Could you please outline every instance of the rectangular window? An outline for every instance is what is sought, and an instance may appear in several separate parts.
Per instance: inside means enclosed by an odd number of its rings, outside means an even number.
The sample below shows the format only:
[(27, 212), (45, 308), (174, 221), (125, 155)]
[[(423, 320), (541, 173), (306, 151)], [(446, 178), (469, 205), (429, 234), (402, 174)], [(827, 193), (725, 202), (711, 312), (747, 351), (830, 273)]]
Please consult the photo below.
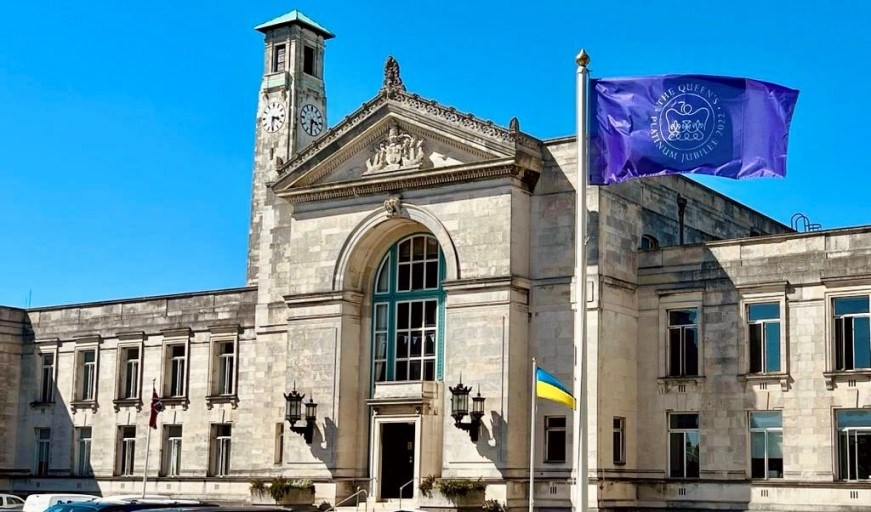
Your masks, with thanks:
[(186, 345), (182, 344), (174, 344), (166, 346), (166, 355), (167, 353), (165, 381), (166, 383), (165, 396), (170, 397), (185, 397), (186, 359)]
[(854, 297), (841, 297), (833, 299), (835, 359), (836, 370), (850, 370), (862, 368), (871, 368), (871, 330), (869, 324), (869, 296), (856, 296)]
[(164, 436), (163, 443), (163, 456), (161, 474), (168, 477), (176, 477), (180, 475), (182, 447), (182, 425), (163, 425)]
[(425, 300), (397, 303), (396, 332), (396, 348), (395, 381), (414, 381), (425, 380), (430, 381), (435, 379), (436, 345), (437, 299)]
[(286, 44), (274, 45), (273, 55), (272, 70), (273, 73), (285, 71), (286, 69)]
[(388, 326), (388, 303), (375, 304), (374, 327), (373, 335), (374, 339), (373, 364), (374, 382), (380, 382), (386, 381)]
[(215, 349), (215, 359), (214, 364), (217, 370), (216, 388), (213, 392), (217, 395), (233, 395), (235, 392), (234, 384), (235, 380), (235, 375), (234, 371), (235, 365), (235, 343), (232, 341), (223, 342), (217, 343)]
[(613, 463), (617, 465), (625, 464), (625, 418), (621, 417), (613, 417), (612, 450), (612, 455)]
[(668, 347), (669, 375), (674, 377), (695, 376), (699, 375), (698, 309), (693, 308), (668, 311)]
[(120, 349), (119, 396), (122, 399), (132, 399), (139, 398), (140, 349), (137, 347), (126, 347)]
[(283, 460), (284, 440), (284, 422), (280, 423), (276, 423), (275, 434), (275, 441), (274, 464), (278, 465), (282, 464)]
[(781, 371), (780, 361), (781, 351), (781, 336), (780, 303), (761, 303), (748, 305), (748, 333), (750, 360), (749, 373), (776, 373)]
[(118, 444), (116, 449), (117, 453), (116, 464), (116, 474), (122, 476), (129, 476), (133, 475), (135, 456), (136, 426), (121, 426), (118, 430)]
[(556, 417), (545, 417), (545, 462), (566, 462), (566, 419), (563, 415)]
[(53, 401), (54, 383), (54, 354), (41, 354), (41, 371), (40, 390), (39, 401), (45, 403)]
[(315, 69), (315, 54), (314, 49), (308, 46), (303, 46), (303, 71), (304, 73), (312, 76), (316, 76)]
[(76, 445), (75, 448), (75, 474), (81, 476), (93, 475), (90, 458), (91, 452), (91, 447), (92, 431), (91, 427), (76, 427), (75, 432)]
[(838, 432), (838, 447), (839, 479), (848, 481), (865, 480), (871, 479), (871, 410), (844, 410), (836, 411), (836, 421)]
[(231, 431), (232, 425), (228, 424), (213, 424), (211, 435), (210, 472), (211, 476), (225, 476), (229, 475), (230, 465)]
[(751, 478), (767, 479), (772, 478), (783, 478), (782, 423), (782, 416), (780, 412), (754, 412), (750, 414)]
[(78, 383), (76, 397), (77, 401), (91, 401), (95, 400), (96, 392), (96, 350), (82, 350), (77, 352), (77, 369)]
[(47, 475), (49, 470), (50, 456), (51, 430), (48, 428), (38, 428), (35, 430), (36, 444), (36, 464), (35, 471), (36, 475)]
[(700, 469), (699, 458), (700, 453), (699, 424), (699, 415), (695, 413), (674, 413), (669, 415), (669, 476), (673, 478), (698, 478)]

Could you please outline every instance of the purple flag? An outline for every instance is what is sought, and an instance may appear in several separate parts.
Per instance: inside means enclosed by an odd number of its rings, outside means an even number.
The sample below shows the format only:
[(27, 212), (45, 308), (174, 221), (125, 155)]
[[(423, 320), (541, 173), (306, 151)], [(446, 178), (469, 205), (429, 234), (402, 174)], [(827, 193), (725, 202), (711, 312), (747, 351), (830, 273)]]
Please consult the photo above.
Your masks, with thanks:
[(774, 84), (749, 79), (699, 75), (667, 75), (660, 76), (591, 80), (591, 152), (589, 183), (595, 185), (613, 184), (640, 177), (682, 173), (708, 174), (736, 179), (772, 176), (785, 176), (788, 133), (798, 91)]

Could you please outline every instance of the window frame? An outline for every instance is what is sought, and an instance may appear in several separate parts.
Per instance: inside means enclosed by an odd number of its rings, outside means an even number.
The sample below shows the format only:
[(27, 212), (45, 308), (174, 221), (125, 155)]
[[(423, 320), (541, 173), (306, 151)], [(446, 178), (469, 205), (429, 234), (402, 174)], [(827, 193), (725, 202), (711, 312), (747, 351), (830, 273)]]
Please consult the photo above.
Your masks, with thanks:
[[(74, 388), (74, 401), (82, 403), (87, 402), (96, 402), (97, 396), (97, 390), (99, 358), (98, 348), (89, 346), (87, 347), (77, 347), (74, 356), (75, 369)], [(91, 370), (90, 386), (86, 386), (86, 378), (89, 366)], [(93, 352), (94, 361), (90, 362), (85, 361), (86, 354)]]
[[(568, 423), (566, 415), (547, 415), (543, 417), (543, 433), (544, 443), (543, 462), (550, 464), (565, 464), (568, 460), (568, 438), (567, 434), (568, 430)], [(550, 458), (551, 434), (559, 434), (561, 433), (563, 437), (563, 455), (562, 459), (554, 459)], [(564, 421), (562, 426), (550, 426), (550, 420), (560, 420)]]
[[(831, 324), (831, 338), (829, 340), (832, 352), (832, 370), (838, 372), (871, 371), (871, 363), (867, 366), (857, 366), (856, 361), (856, 344), (855, 335), (851, 344), (852, 354), (852, 368), (846, 368), (846, 359), (839, 361), (838, 354), (839, 354), (838, 345), (836, 339), (838, 332), (837, 326), (838, 324), (837, 320), (841, 318), (851, 318), (849, 319), (863, 318), (868, 319), (869, 324), (871, 324), (871, 294), (867, 293), (842, 294), (834, 295), (830, 298), (830, 304), (831, 314), (829, 315)], [(846, 314), (836, 317), (836, 313), (835, 302), (840, 299), (848, 299), (851, 298), (865, 298), (869, 305), (868, 312), (857, 314)], [(869, 325), (869, 338), (871, 338), (871, 325)]]
[[(380, 382), (424, 382), (426, 360), (432, 360), (434, 369), (432, 381), (441, 381), (443, 377), (443, 359), (444, 347), (445, 295), (443, 284), (446, 268), (444, 253), (438, 240), (431, 232), (416, 232), (403, 237), (391, 244), (375, 269), (371, 284), (372, 306), (370, 316), (370, 382), (373, 387)], [(436, 303), (435, 334), (435, 348), (433, 357), (425, 356), (425, 339), (420, 355), (401, 359), (409, 361), (418, 360), (421, 365), (421, 380), (397, 380), (399, 358), (397, 356), (398, 309), (400, 304), (421, 302), (425, 303), (434, 299)], [(409, 272), (408, 285), (412, 286), (413, 263), (422, 263), (424, 289), (400, 290), (399, 270), (401, 266), (408, 266)], [(415, 237), (424, 237), (424, 256), (422, 260), (399, 261), (399, 247), (407, 241), (411, 244), (411, 255), (414, 250), (414, 241)], [(427, 263), (436, 263), (436, 287), (426, 287)], [(387, 330), (378, 329), (376, 318), (378, 307), (386, 307)], [(386, 334), (386, 344), (385, 357), (376, 359), (378, 334)], [(385, 275), (388, 282), (386, 293), (377, 291), (383, 268), (386, 264), (388, 271)], [(426, 257), (428, 238), (435, 242), (438, 256), (434, 259)], [(385, 365), (384, 380), (376, 380), (376, 366), (379, 362)], [(417, 329), (411, 327), (407, 329), (429, 332), (430, 328), (424, 326)], [(421, 319), (425, 323), (425, 308)], [(405, 371), (410, 372), (410, 364)]]
[[(49, 474), (51, 469), (51, 428), (47, 427), (36, 427), (34, 430), (35, 442), (34, 446), (35, 450), (34, 457), (34, 475), (39, 476), (45, 476)], [(43, 453), (45, 456), (45, 460), (43, 460)], [(42, 435), (44, 432), (45, 436)]]
[[(209, 332), (209, 367), (208, 400), (212, 402), (227, 400), (235, 401), (238, 395), (239, 356), (241, 328), (239, 324), (231, 324), (233, 325), (212, 327)], [(231, 359), (230, 389), (225, 391), (225, 382), (221, 377), (225, 378), (223, 372), (225, 368), (226, 359)], [(221, 348), (228, 345), (232, 348), (232, 356), (227, 358), (219, 352)]]
[[(626, 417), (614, 416), (612, 420), (612, 461), (614, 465), (626, 465)], [(620, 438), (620, 448), (619, 452), (616, 451), (614, 441), (616, 438)], [(619, 421), (619, 427), (616, 425)]]
[[(210, 426), (210, 431), (208, 476), (215, 477), (225, 477), (230, 476), (232, 451), (232, 439), (233, 423), (212, 423)], [(219, 429), (222, 427), (229, 427), (230, 431), (230, 435), (219, 435)], [(225, 458), (220, 456), (226, 452)], [(221, 464), (223, 460), (226, 464)]]
[[(288, 57), (289, 51), (287, 42), (273, 44), (270, 66), (270, 73), (279, 73), (288, 71)], [(283, 61), (280, 63), (284, 66), (280, 69), (278, 69), (280, 49), (284, 49)]]
[[(703, 380), (705, 371), (704, 366), (705, 359), (704, 354), (705, 347), (704, 338), (704, 314), (705, 310), (703, 302), (704, 290), (664, 290), (659, 292), (659, 327), (658, 331), (659, 343), (659, 355), (658, 360), (660, 385), (671, 381), (698, 381)], [(696, 324), (698, 344), (698, 375), (670, 376), (669, 359), (670, 354), (669, 347), (669, 311), (697, 309), (697, 320)], [(667, 390), (669, 385), (665, 384)]]
[[(747, 291), (742, 294), (739, 303), (739, 312), (742, 328), (740, 334), (741, 338), (740, 367), (744, 376), (761, 378), (785, 376), (789, 374), (789, 305), (784, 287), (780, 287), (777, 291), (769, 292)], [(780, 350), (779, 363), (780, 369), (775, 372), (764, 371), (760, 372), (751, 372), (751, 348), (750, 325), (756, 322), (751, 322), (749, 311), (751, 306), (774, 303), (779, 307), (780, 338), (779, 343)]]
[[(93, 437), (93, 427), (89, 425), (87, 426), (80, 426), (74, 427), (74, 469), (73, 474), (77, 476), (91, 476), (94, 474), (91, 462), (91, 453)], [(82, 434), (87, 431), (89, 435), (85, 438)]]
[[(120, 401), (127, 400), (141, 400), (142, 392), (142, 384), (143, 350), (141, 344), (122, 343), (117, 346), (117, 366), (118, 370), (117, 375), (118, 380), (116, 388), (116, 399)], [(135, 391), (132, 395), (127, 392), (127, 387), (129, 372), (129, 364), (131, 360), (125, 356), (131, 350), (137, 350), (138, 354), (136, 360), (136, 377), (133, 383), (136, 387)]]
[[(135, 425), (118, 425), (117, 428), (116, 454), (115, 475), (125, 477), (135, 476), (136, 448), (136, 437), (138, 433)], [(125, 437), (126, 431), (132, 431), (132, 437)]]
[[(320, 78), (317, 54), (318, 54), (316, 45), (312, 45), (307, 41), (302, 41), (302, 57), (300, 62), (303, 74), (316, 78)], [(311, 54), (311, 58), (310, 62), (311, 66), (310, 70), (306, 67), (307, 59), (306, 50), (310, 50)]]
[[(36, 360), (36, 365), (38, 369), (38, 394), (35, 400), (35, 404), (45, 404), (54, 403), (57, 391), (58, 360), (59, 359), (58, 340), (53, 340), (49, 341), (37, 341)], [(47, 391), (45, 388), (45, 373), (44, 358), (51, 355), (53, 361), (52, 368), (49, 377), (50, 387)]]
[[(189, 387), (190, 365), (191, 356), (190, 352), (191, 348), (191, 339), (192, 335), (191, 330), (187, 328), (163, 331), (163, 339), (161, 347), (162, 360), (161, 385), (160, 390), (161, 398), (164, 403), (187, 403), (190, 391)], [(184, 346), (185, 351), (184, 360), (184, 368), (181, 377), (181, 383), (183, 390), (181, 394), (172, 394), (172, 376), (173, 358), (171, 354), (172, 348), (179, 345)]]
[[(835, 477), (838, 482), (863, 483), (871, 482), (871, 473), (868, 479), (849, 479), (850, 470), (848, 465), (847, 471), (847, 475), (842, 474), (842, 465), (841, 454), (842, 450), (841, 443), (841, 432), (853, 433), (856, 436), (860, 431), (871, 438), (871, 410), (864, 408), (844, 407), (846, 408), (833, 408), (832, 424), (834, 425), (834, 437), (833, 450), (834, 466), (837, 470)], [(869, 414), (869, 422), (868, 426), (855, 427), (855, 426), (841, 428), (838, 416), (840, 412), (863, 412)], [(867, 462), (871, 466), (871, 459)], [(858, 452), (856, 456), (858, 459)]]
[[(699, 479), (701, 472), (701, 414), (697, 411), (669, 411), (666, 415), (667, 439), (667, 453), (666, 459), (667, 463), (666, 474), (667, 478), (672, 479)], [(694, 476), (687, 476), (687, 470), (686, 449), (682, 450), (683, 456), (683, 476), (672, 476), (672, 469), (671, 457), (672, 449), (672, 434), (682, 434), (683, 445), (686, 446), (686, 435), (694, 432), (698, 438), (699, 464), (699, 474)], [(670, 419), (675, 415), (696, 415), (698, 427), (694, 428), (672, 428)]]
[[(784, 477), (784, 470), (782, 467), (780, 477), (770, 477), (769, 463), (770, 459), (769, 454), (769, 433), (779, 433), (781, 437), (781, 451), (783, 448), (783, 418), (782, 411), (778, 410), (757, 410), (753, 411), (748, 411), (747, 419), (748, 425), (748, 477), (752, 480), (782, 480)], [(764, 433), (765, 437), (765, 453), (764, 457), (765, 463), (764, 477), (754, 477), (752, 465), (753, 456), (752, 451), (752, 439), (754, 433)], [(776, 413), (780, 415), (780, 427), (752, 427), (752, 416), (759, 413)], [(781, 458), (782, 464), (785, 459), (781, 453)]]
[[(184, 445), (184, 429), (182, 424), (162, 424), (162, 432), (160, 476), (164, 477), (175, 478), (181, 476), (181, 462)], [(178, 428), (181, 433), (177, 436), (171, 435), (170, 429)]]

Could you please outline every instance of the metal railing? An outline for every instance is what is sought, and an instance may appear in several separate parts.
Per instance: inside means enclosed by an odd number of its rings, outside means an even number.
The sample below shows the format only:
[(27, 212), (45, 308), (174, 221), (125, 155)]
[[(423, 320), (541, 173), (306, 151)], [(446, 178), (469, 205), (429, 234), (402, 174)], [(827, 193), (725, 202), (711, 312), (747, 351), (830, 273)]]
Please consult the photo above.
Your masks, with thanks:
[(359, 497), (362, 493), (365, 497), (364, 504), (364, 511), (368, 511), (368, 499), (369, 493), (364, 489), (357, 487), (357, 491), (353, 494), (338, 503), (330, 508), (326, 512), (334, 512), (341, 505), (348, 502), (352, 499), (357, 498), (355, 503), (355, 507), (359, 507)]
[[(402, 506), (403, 492), (404, 488), (413, 483), (418, 479), (414, 478), (401, 486), (400, 485), (399, 492), (399, 509), (402, 510)], [(415, 495), (413, 491), (412, 496)]]

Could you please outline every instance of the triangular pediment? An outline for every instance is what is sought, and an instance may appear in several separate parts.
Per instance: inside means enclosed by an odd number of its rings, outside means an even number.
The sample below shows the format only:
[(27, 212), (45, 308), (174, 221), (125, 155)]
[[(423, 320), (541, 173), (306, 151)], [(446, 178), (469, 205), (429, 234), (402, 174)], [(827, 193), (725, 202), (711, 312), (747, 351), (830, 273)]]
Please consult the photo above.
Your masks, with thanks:
[(465, 169), (491, 166), (519, 166), (522, 171), (539, 172), (541, 167), (541, 142), (520, 132), (515, 120), (507, 129), (402, 91), (382, 90), (378, 95), (315, 141), (279, 169), (279, 179), (271, 186), (276, 194), (292, 200), (307, 200), (301, 197), (336, 197), (329, 194), (309, 194), (315, 191), (345, 186), (395, 182), (393, 189), (403, 189), (408, 179), (419, 181), (422, 176), (447, 176)]

